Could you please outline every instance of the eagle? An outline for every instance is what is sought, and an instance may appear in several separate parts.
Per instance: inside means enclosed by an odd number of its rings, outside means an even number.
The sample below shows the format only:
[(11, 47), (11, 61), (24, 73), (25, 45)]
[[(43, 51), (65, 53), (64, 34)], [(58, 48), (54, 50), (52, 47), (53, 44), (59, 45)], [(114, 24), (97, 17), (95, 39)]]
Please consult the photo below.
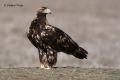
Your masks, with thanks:
[(46, 17), (47, 14), (51, 14), (51, 10), (47, 7), (42, 7), (38, 9), (36, 16), (36, 18), (32, 21), (27, 34), (27, 37), (29, 40), (38, 50), (40, 63), (41, 63), (41, 68), (47, 69), (51, 69), (56, 64), (57, 60), (57, 54), (58, 52), (62, 52), (67, 54), (72, 55), (77, 58), (82, 59), (87, 59), (87, 56), (88, 52), (77, 44), (70, 36), (60, 29), (56, 27), (49, 24)]

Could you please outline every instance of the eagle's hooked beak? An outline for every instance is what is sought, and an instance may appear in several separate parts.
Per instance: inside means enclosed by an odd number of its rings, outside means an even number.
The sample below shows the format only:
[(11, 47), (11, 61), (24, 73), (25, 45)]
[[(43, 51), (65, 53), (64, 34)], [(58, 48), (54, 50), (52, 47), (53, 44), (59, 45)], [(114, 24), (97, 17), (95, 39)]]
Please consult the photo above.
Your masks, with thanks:
[(51, 14), (51, 10), (47, 8), (47, 9), (44, 10), (43, 13), (50, 14)]

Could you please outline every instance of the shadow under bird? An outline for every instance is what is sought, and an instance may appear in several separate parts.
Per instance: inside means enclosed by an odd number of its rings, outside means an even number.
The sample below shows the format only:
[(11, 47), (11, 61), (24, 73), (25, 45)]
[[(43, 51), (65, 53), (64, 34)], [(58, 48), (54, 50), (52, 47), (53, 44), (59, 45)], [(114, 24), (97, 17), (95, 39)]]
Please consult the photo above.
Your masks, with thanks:
[(39, 59), (41, 64), (41, 68), (49, 69), (53, 67), (56, 64), (57, 60), (57, 53), (59, 52), (63, 52), (67, 54), (72, 55), (77, 58), (82, 59), (87, 59), (87, 56), (88, 52), (77, 44), (76, 42), (72, 40), (72, 38), (60, 29), (49, 24), (47, 20), (46, 15), (51, 13), (51, 10), (49, 8), (45, 7), (41, 7), (37, 12), (37, 14), (36, 18), (32, 21), (30, 26), (29, 29), (29, 33), (28, 31), (27, 36), (31, 43), (38, 49), (39, 55)]

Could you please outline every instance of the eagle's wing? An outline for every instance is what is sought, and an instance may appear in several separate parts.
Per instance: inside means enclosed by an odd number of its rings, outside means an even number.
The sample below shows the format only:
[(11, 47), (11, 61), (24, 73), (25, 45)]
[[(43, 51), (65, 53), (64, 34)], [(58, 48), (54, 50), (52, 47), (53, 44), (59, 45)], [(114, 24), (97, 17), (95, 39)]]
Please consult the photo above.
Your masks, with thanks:
[(56, 30), (53, 32), (55, 34), (52, 36), (56, 38), (52, 38), (54, 42), (52, 43), (54, 43), (54, 47), (58, 47), (59, 51), (66, 52), (64, 53), (71, 54), (76, 57), (80, 59), (88, 58), (87, 57), (88, 52), (84, 49), (81, 47), (79, 47), (75, 41), (73, 41), (71, 37), (61, 30), (55, 27), (52, 27)]
[(70, 54), (76, 57), (81, 59), (86, 58), (88, 53), (87, 52), (87, 51), (82, 48), (78, 46), (76, 42), (72, 40), (72, 38), (66, 34), (66, 33), (59, 29), (55, 27), (50, 25), (46, 25), (45, 28), (46, 29), (44, 29), (38, 33), (38, 34), (35, 40), (37, 40), (40, 46), (42, 42), (42, 45), (44, 45), (43, 48), (45, 45), (46, 49), (48, 47), (49, 48), (50, 47), (58, 52), (64, 52), (68, 54)]
[(48, 25), (46, 29), (42, 31), (39, 35), (41, 38), (43, 42), (44, 43), (49, 46), (58, 51), (65, 52), (69, 54), (75, 50), (76, 49), (80, 47), (71, 39), (71, 37), (66, 34), (66, 33), (59, 29), (53, 26), (49, 25)]
[(57, 35), (55, 41), (56, 45), (60, 47), (60, 50), (69, 54), (70, 54), (76, 49), (79, 47), (76, 43), (76, 42), (73, 41), (71, 37), (61, 30), (57, 28), (54, 29), (56, 30), (55, 33)]

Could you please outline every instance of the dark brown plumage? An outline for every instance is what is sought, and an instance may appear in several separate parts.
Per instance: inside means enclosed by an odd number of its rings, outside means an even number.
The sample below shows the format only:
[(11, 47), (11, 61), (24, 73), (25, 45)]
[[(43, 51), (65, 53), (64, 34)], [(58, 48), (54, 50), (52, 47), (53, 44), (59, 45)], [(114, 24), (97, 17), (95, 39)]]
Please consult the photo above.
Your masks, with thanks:
[(53, 26), (48, 23), (46, 18), (46, 14), (51, 13), (50, 9), (47, 8), (47, 7), (44, 7), (40, 8), (37, 12), (37, 16), (31, 23), (30, 28), (29, 26), (29, 31), (27, 35), (28, 38), (34, 46), (38, 49), (39, 53), (39, 57), (41, 64), (41, 68), (45, 68), (48, 69), (52, 67), (52, 66), (56, 64), (57, 60), (57, 52), (62, 52), (75, 56), (77, 58), (82, 59), (87, 58), (87, 56), (88, 52), (82, 48), (77, 45), (77, 43), (72, 40), (70, 36), (69, 36), (64, 32), (56, 27)]

